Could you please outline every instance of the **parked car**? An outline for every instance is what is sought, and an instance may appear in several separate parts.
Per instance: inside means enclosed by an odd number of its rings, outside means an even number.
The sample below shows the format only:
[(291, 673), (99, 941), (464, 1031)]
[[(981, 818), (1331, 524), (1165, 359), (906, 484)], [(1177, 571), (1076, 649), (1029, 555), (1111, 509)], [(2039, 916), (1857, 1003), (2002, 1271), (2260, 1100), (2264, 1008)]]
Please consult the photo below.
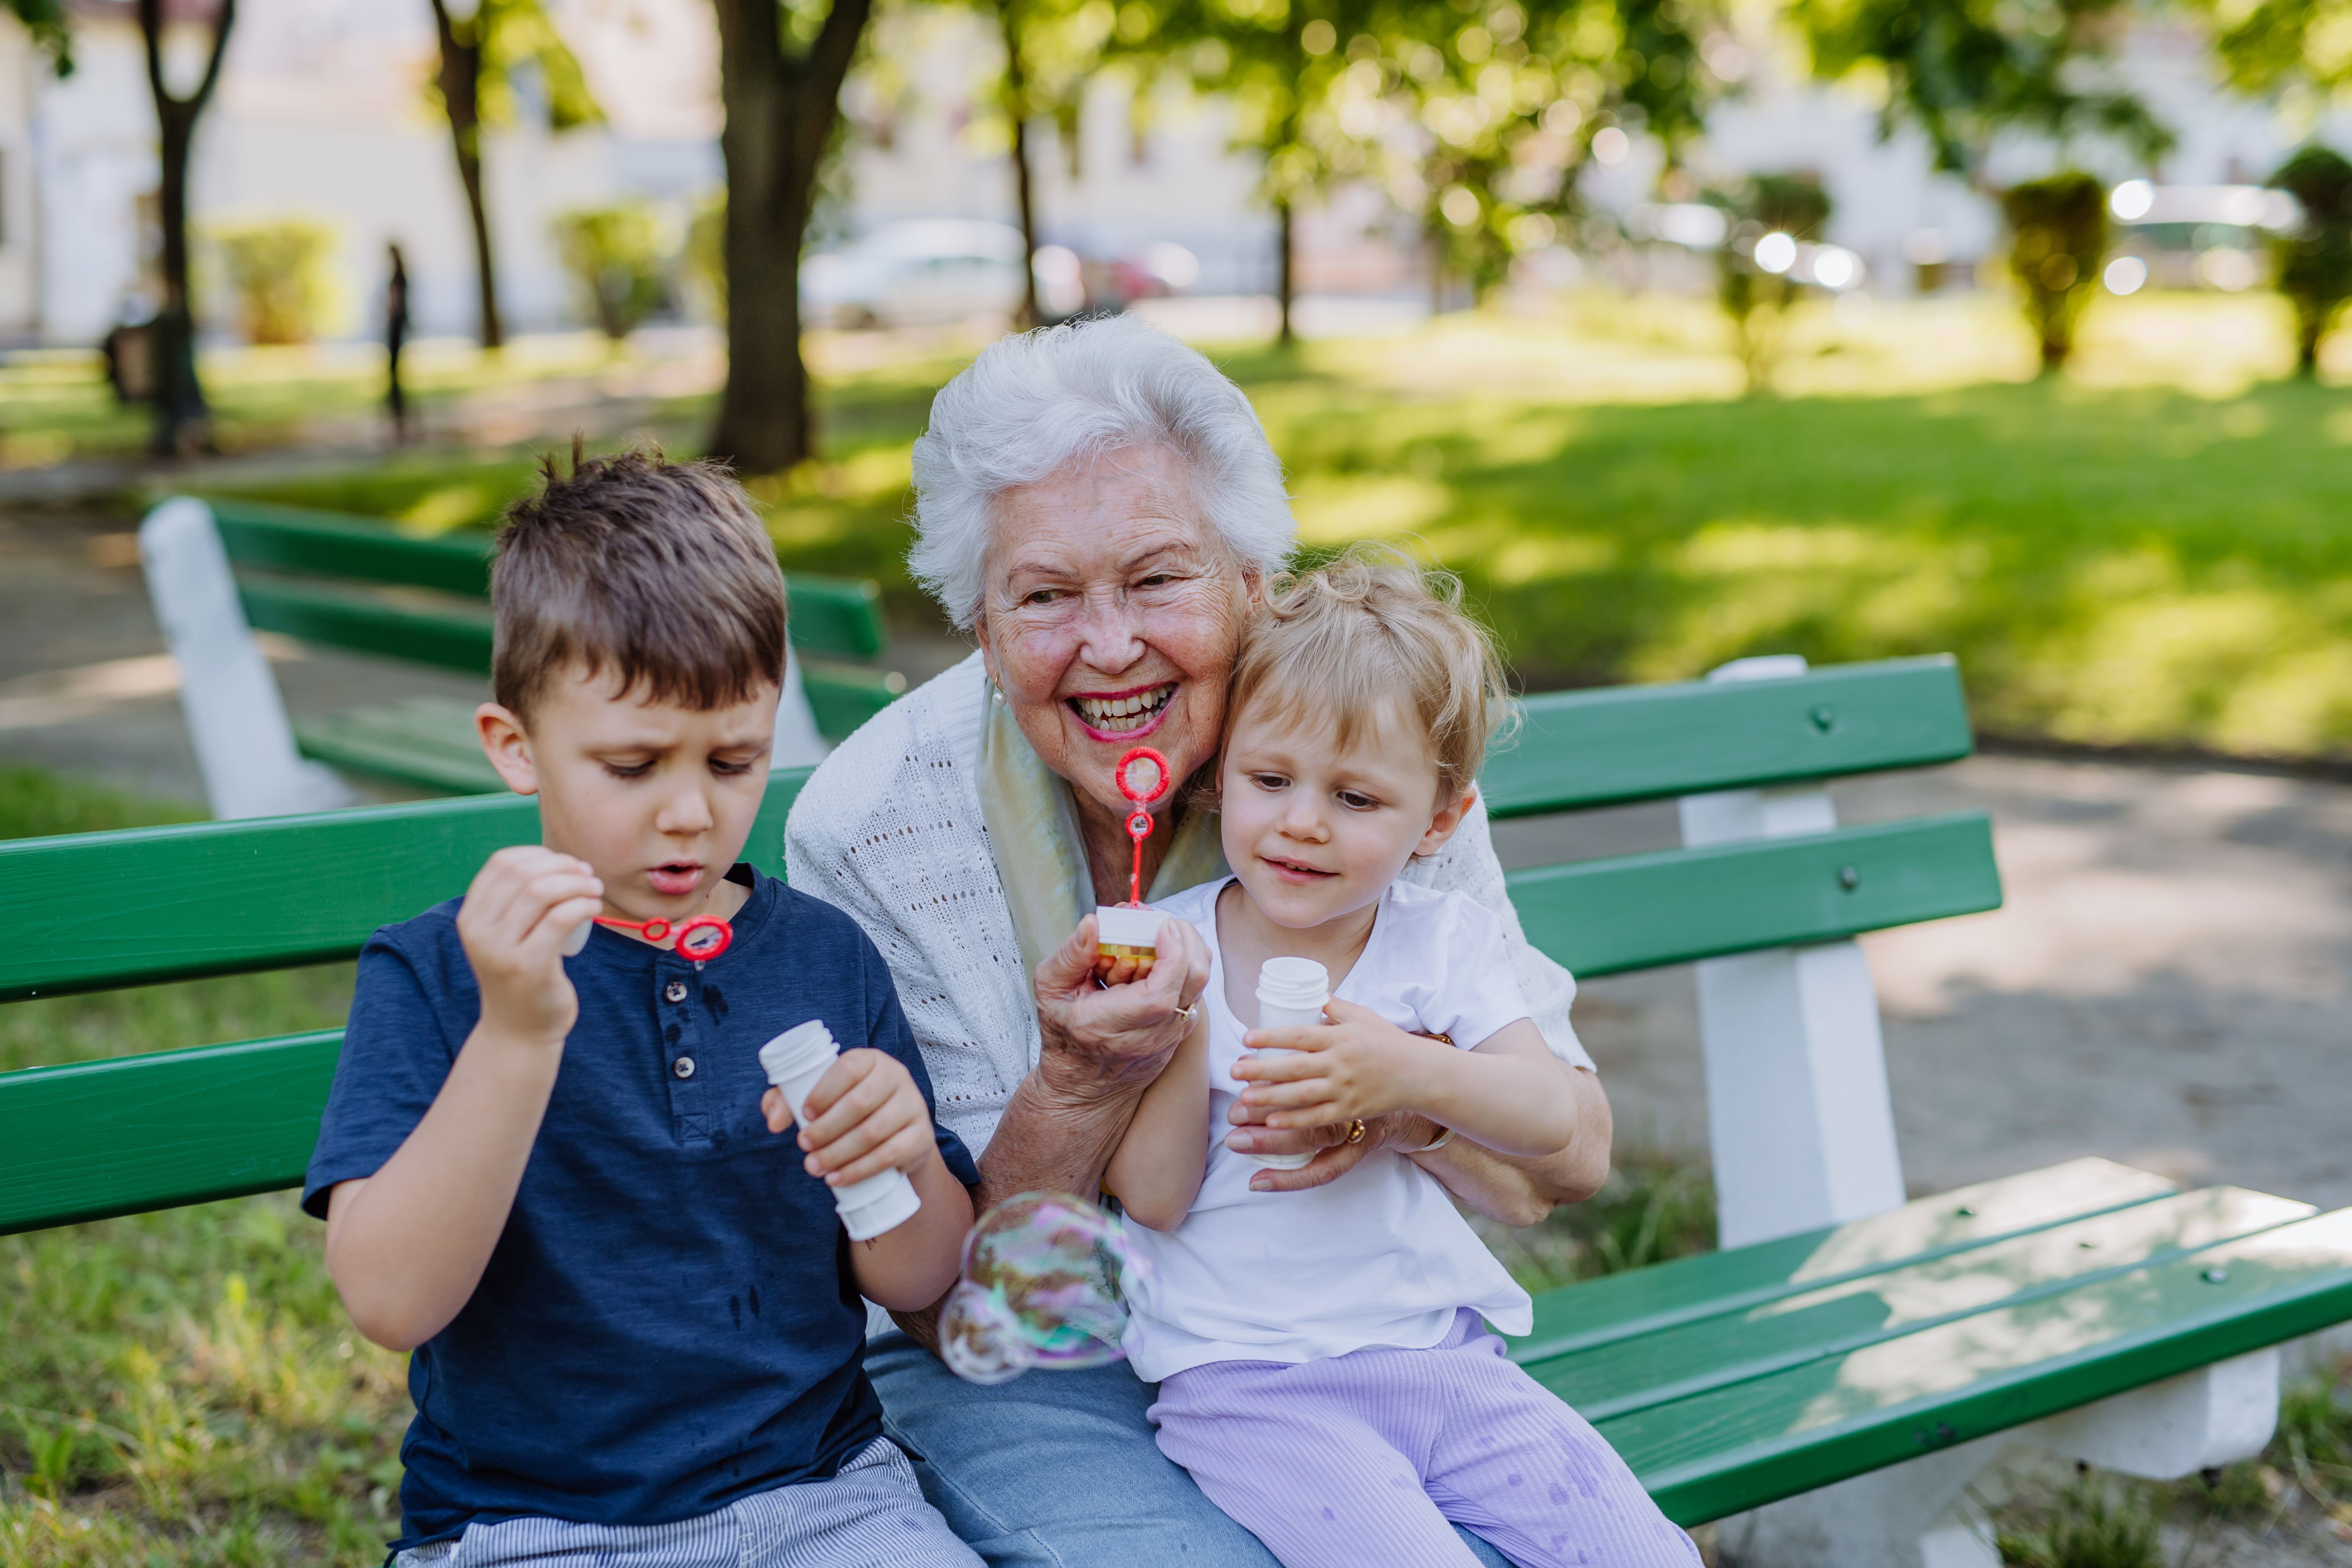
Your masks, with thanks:
[[(1011, 317), (1021, 307), (1024, 243), (1020, 231), (1009, 226), (979, 220), (926, 219), (886, 224), (841, 249), (811, 257), (803, 265), (800, 282), (803, 321), (810, 325), (856, 328), (933, 323), (982, 316)], [(1036, 268), (1041, 310), (1051, 319), (1074, 313), (1084, 303), (1071, 267), (1056, 267), (1042, 247)]]
[(2264, 240), (2266, 232), (2292, 230), (2301, 220), (2301, 209), (2289, 193), (2253, 185), (2167, 186), (2135, 179), (2117, 185), (2110, 195), (2109, 210), (2116, 222), (2115, 258), (2107, 266), (2110, 290), (2127, 294), (2148, 280), (2168, 288), (2205, 287), (2235, 293), (2263, 283), (2268, 273)]

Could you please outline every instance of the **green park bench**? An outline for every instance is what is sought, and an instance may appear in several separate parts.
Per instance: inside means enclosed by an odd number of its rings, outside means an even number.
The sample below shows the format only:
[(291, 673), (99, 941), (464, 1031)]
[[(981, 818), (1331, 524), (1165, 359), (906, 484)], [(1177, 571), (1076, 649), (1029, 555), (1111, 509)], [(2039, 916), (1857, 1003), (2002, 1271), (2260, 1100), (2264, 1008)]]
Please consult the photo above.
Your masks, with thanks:
[[(492, 541), (482, 532), (414, 539), (373, 520), (224, 497), (167, 499), (152, 510), (141, 536), (152, 595), (182, 670), (191, 731), (216, 816), (257, 816), (348, 801), (338, 784), (295, 756), (443, 794), (503, 791), (477, 741), (472, 702), (427, 696), (352, 710), (289, 727), (250, 632), (268, 631), (321, 645), (487, 677), (493, 642), (487, 604)], [(789, 583), (793, 667), (814, 731), (793, 752), (789, 716), (779, 714), (785, 757), (810, 763), (905, 689), (903, 677), (873, 665), (887, 644), (877, 584), (794, 573)], [(220, 590), (221, 565), (205, 535), (208, 527), (225, 555), (235, 595)]]
[[(1828, 668), (1747, 660), (1712, 681), (1531, 697), (1524, 734), (1492, 759), (1482, 783), (1493, 814), (1507, 818), (1678, 796), (1685, 847), (1515, 870), (1509, 886), (1531, 939), (1585, 977), (1696, 961), (1724, 1249), (1546, 1292), (1515, 1357), (1594, 1421), (1678, 1521), (1726, 1519), (1726, 1544), (1749, 1568), (1946, 1568), (1998, 1562), (1967, 1495), (1979, 1470), (2019, 1444), (2146, 1476), (2183, 1476), (2259, 1451), (2275, 1423), (2280, 1343), (2352, 1318), (2352, 1209), (2320, 1217), (2308, 1205), (2227, 1187), (2182, 1192), (2162, 1178), (2093, 1158), (1906, 1203), (1860, 932), (1996, 908), (2001, 899), (1988, 820), (1979, 813), (1839, 826), (1822, 779), (1949, 761), (1971, 745), (1955, 668), (1935, 658)], [(36, 910), (0, 952), (0, 1002), (350, 958), (372, 930), (459, 892), (491, 849), (536, 837), (531, 800), (483, 796), (0, 844), (0, 907)], [(0, 1234), (290, 1187), (301, 1180), (340, 1047), (336, 1030), (0, 1074)], [(746, 853), (777, 873), (785, 816), (806, 772), (777, 773)], [(58, 900), (57, 889), (95, 887), (107, 898)]]

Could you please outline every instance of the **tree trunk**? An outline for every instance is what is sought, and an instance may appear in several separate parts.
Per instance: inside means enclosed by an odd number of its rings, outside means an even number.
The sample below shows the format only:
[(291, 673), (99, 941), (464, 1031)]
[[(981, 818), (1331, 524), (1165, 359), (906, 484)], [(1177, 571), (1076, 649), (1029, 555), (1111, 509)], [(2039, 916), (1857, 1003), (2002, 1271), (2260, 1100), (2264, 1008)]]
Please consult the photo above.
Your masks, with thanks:
[(503, 330), (498, 298), (491, 236), (483, 192), (479, 106), (479, 89), (482, 47), (481, 11), (475, 12), (471, 39), (461, 39), (444, 0), (432, 0), (439, 47), (437, 82), (453, 140), (455, 155), (473, 227), (478, 271), (479, 340), (484, 350), (498, 350), (503, 345)]
[(1293, 205), (1286, 195), (1276, 198), (1278, 259), (1276, 288), (1279, 321), (1277, 342), (1286, 348), (1295, 342), (1293, 316), (1295, 295), (1295, 216)]
[(836, 0), (805, 56), (787, 56), (781, 24), (783, 10), (772, 0), (714, 0), (721, 40), (722, 152), (729, 177), (723, 247), (727, 272), (729, 369), (708, 454), (746, 474), (780, 473), (813, 455), (807, 373), (801, 354), (798, 267), (819, 167), (837, 126), (839, 92), (873, 0)]
[(1035, 259), (1039, 246), (1033, 180), (1027, 134), (1029, 110), (1014, 0), (998, 0), (998, 12), (1006, 56), (1003, 77), (1003, 104), (1010, 126), (1011, 151), (1024, 254), (1022, 304), (1018, 326), (1026, 329), (1041, 325), (1043, 318), (1035, 283)]
[(216, 86), (235, 16), (235, 0), (221, 0), (205, 69), (194, 92), (184, 99), (173, 95), (165, 81), (163, 58), (163, 0), (137, 0), (137, 12), (159, 132), (159, 200), (164, 297), (152, 331), (155, 421), (152, 447), (159, 456), (181, 456), (191, 447), (209, 445), (209, 412), (194, 362), (197, 331), (190, 291), (187, 217), (188, 167), (195, 122)]

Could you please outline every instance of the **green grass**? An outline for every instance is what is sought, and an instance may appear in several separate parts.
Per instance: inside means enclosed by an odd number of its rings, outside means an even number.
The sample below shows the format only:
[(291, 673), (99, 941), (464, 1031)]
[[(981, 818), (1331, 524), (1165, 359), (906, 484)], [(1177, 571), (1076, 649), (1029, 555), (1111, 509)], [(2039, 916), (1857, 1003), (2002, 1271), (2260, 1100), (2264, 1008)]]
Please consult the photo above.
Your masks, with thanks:
[[(402, 1359), (370, 1346), (349, 1329), (324, 1269), (320, 1228), (281, 1194), (0, 1238), (0, 1561), (14, 1565), (254, 1565), (289, 1563), (375, 1563), (397, 1527), (398, 1442), (407, 1414)], [(0, 1070), (298, 1030), (336, 1023), (349, 1008), (350, 964), (14, 1004), (0, 1010)], [(0, 770), (0, 838), (108, 829), (190, 818), (187, 809), (24, 769)]]
[[(1690, 678), (1743, 654), (1795, 651), (1822, 663), (1941, 650), (1958, 654), (1981, 726), (1993, 732), (2092, 744), (2176, 746), (2284, 757), (2352, 756), (2352, 538), (2340, 501), (2352, 469), (2352, 389), (2275, 379), (2284, 351), (2273, 300), (2146, 296), (2100, 304), (2066, 377), (2037, 382), (2013, 312), (1994, 300), (1884, 307), (1866, 327), (1801, 321), (1779, 397), (1741, 399), (1718, 323), (1696, 304), (1580, 300), (1550, 318), (1451, 317), (1404, 338), (1211, 350), (1250, 393), (1289, 472), (1305, 540), (1318, 552), (1366, 535), (1399, 541), (1463, 574), (1528, 688)], [(824, 376), (827, 460), (756, 486), (788, 567), (875, 577), (905, 599), (908, 451), (934, 389), (960, 363), (933, 353)], [(412, 459), (253, 492), (444, 526), (483, 522), (528, 480), (528, 458)]]

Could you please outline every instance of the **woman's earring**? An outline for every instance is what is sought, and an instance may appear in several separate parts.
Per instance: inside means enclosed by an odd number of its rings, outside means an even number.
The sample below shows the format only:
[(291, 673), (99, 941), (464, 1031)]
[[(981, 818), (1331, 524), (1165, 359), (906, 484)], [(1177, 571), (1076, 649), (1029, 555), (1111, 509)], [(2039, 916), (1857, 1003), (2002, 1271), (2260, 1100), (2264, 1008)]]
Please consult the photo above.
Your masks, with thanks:
[(992, 695), (995, 705), (1002, 707), (1005, 702), (1005, 698), (1001, 689), (992, 686)]

